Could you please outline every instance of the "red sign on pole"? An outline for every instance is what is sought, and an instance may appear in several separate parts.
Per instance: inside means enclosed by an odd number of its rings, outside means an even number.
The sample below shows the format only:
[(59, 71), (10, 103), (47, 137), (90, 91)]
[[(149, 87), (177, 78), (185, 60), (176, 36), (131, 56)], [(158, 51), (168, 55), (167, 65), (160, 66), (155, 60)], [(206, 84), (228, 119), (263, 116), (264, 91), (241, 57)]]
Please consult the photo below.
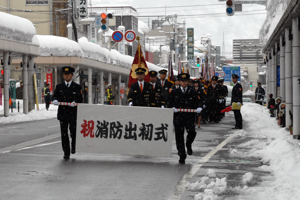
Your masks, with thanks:
[(136, 38), (136, 35), (134, 31), (130, 30), (126, 31), (125, 35), (125, 39), (129, 42), (133, 42)]
[(50, 84), (49, 85), (49, 88), (52, 93), (53, 88), (53, 84), (52, 73), (52, 69), (50, 68), (47, 69), (46, 79), (46, 83)]

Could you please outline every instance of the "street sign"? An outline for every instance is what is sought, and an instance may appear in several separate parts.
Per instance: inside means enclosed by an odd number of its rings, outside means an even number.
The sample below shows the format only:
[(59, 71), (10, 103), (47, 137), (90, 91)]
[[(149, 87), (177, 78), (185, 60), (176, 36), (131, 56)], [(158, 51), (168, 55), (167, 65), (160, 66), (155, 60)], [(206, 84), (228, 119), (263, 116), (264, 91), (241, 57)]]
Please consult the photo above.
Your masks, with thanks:
[(136, 38), (136, 35), (134, 31), (130, 30), (126, 31), (125, 35), (125, 39), (129, 42), (133, 42)]
[(224, 74), (225, 72), (224, 81), (230, 81), (232, 80), (231, 76), (233, 75), (231, 74), (235, 74), (239, 76), (239, 79), (238, 80), (239, 82), (241, 77), (240, 72), (240, 66), (224, 66), (223, 68)]
[(101, 21), (102, 19), (100, 15), (96, 15), (95, 18), (95, 27), (98, 29), (100, 29), (101, 25)]
[(219, 76), (222, 78), (226, 77), (225, 76), (225, 72), (223, 71), (219, 73)]
[(116, 42), (121, 42), (123, 39), (123, 33), (120, 31), (115, 31), (112, 35), (112, 39)]
[(215, 72), (215, 76), (219, 76), (219, 72)]
[(187, 50), (188, 54), (187, 57), (188, 55), (187, 59), (189, 60), (193, 60), (194, 58), (194, 45), (193, 47), (194, 43), (194, 28), (187, 28), (187, 41), (188, 39), (187, 46)]

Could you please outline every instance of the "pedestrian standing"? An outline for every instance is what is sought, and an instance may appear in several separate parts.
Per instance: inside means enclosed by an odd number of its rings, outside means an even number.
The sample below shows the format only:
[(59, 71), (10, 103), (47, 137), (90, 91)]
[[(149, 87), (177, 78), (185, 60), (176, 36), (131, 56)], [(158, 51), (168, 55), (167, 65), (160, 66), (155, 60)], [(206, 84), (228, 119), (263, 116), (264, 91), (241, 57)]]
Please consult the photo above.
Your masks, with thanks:
[(261, 87), (261, 83), (259, 82), (258, 81), (258, 86), (255, 91), (255, 103), (262, 105), (264, 100), (265, 92), (265, 90)]
[(114, 96), (113, 95), (112, 88), (111, 84), (109, 84), (107, 90), (106, 89), (107, 95), (107, 105), (113, 105)]
[(128, 100), (129, 106), (137, 106), (150, 107), (150, 95), (152, 87), (153, 86), (149, 83), (145, 81), (144, 81), (146, 69), (144, 68), (137, 68), (135, 71), (138, 81), (132, 84), (129, 91), (128, 96)]
[(51, 96), (49, 87), (49, 83), (47, 83), (45, 88), (44, 89), (44, 100), (46, 105), (46, 109), (48, 112), (50, 104), (51, 100)]
[(222, 78), (218, 80), (218, 84), (221, 86), (220, 99), (220, 107), (219, 111), (220, 109), (219, 113), (221, 117), (220, 118), (226, 117), (225, 116), (225, 112), (223, 113), (220, 112), (224, 109), (225, 109), (226, 105), (226, 98), (228, 95), (228, 89), (226, 85), (224, 85), (224, 79)]
[[(240, 110), (241, 105), (242, 107), (243, 100), (242, 102), (243, 89), (240, 83), (238, 83), (239, 76), (235, 74), (232, 75), (232, 80), (234, 84), (232, 91), (231, 105), (232, 105), (233, 110), (236, 123), (234, 128), (232, 129), (241, 129), (243, 128), (242, 121), (242, 116)], [(237, 105), (238, 108), (234, 108), (233, 103)]]
[(273, 94), (269, 94), (268, 108), (267, 106), (268, 110), (269, 108), (270, 117), (275, 117), (274, 113), (275, 107), (275, 99), (273, 98)]
[[(193, 155), (192, 144), (196, 136), (195, 126), (194, 125), (195, 113), (179, 112), (178, 109), (197, 109), (198, 114), (201, 112), (202, 108), (200, 108), (199, 103), (195, 89), (189, 85), (189, 81), (190, 75), (186, 73), (179, 74), (180, 83), (181, 87), (172, 90), (170, 96), (168, 104), (168, 108), (173, 108), (174, 112), (174, 122), (176, 142), (179, 158), (179, 164), (185, 164), (186, 154), (186, 150), (188, 155)], [(187, 132), (186, 143), (184, 143), (184, 128)]]
[[(52, 99), (55, 106), (59, 104), (57, 118), (60, 122), (61, 134), (61, 138), (62, 148), (64, 152), (64, 159), (69, 159), (70, 155), (70, 145), (68, 131), (68, 127), (70, 131), (71, 141), (71, 153), (75, 155), (76, 149), (76, 135), (77, 107), (74, 105), (77, 103), (82, 103), (83, 100), (81, 86), (73, 81), (72, 80), (73, 75), (74, 71), (75, 71), (73, 67), (63, 67), (62, 70), (64, 81), (63, 83), (56, 85)], [(59, 105), (60, 102), (65, 102), (72, 103), (68, 106), (64, 105)]]

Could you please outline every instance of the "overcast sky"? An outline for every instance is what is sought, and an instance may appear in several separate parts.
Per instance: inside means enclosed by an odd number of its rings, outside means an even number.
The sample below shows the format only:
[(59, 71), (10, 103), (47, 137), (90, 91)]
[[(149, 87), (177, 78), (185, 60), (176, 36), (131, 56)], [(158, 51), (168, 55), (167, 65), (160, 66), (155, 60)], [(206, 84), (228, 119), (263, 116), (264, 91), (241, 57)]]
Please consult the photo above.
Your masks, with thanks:
[[(178, 22), (186, 21), (188, 27), (194, 27), (196, 40), (194, 44), (200, 44), (200, 38), (209, 34), (212, 36), (212, 43), (222, 47), (223, 39), (223, 34), (224, 32), (225, 44), (225, 50), (226, 54), (232, 54), (232, 47), (233, 39), (258, 39), (260, 30), (266, 17), (266, 10), (265, 6), (259, 5), (243, 5), (243, 12), (236, 12), (234, 16), (226, 16), (226, 8), (225, 1), (211, 0), (156, 0), (112, 0), (108, 1), (98, 0), (91, 0), (93, 5), (100, 4), (127, 4), (137, 9), (139, 15), (160, 15), (165, 14), (165, 8), (149, 8), (152, 7), (166, 7), (166, 14), (171, 15), (175, 14), (182, 15), (184, 14), (195, 15), (199, 16), (191, 16), (179, 17)], [(148, 18), (141, 18), (138, 19), (147, 23)], [(169, 8), (169, 6), (184, 6), (182, 7)]]

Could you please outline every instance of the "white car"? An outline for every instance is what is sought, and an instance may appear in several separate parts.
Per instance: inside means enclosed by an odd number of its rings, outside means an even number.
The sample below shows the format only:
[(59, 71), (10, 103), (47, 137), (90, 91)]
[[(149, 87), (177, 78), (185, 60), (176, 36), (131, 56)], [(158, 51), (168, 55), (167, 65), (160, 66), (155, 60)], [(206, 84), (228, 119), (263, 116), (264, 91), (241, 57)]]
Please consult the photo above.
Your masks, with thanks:
[[(248, 97), (243, 97), (243, 104), (253, 103), (252, 99)], [(229, 106), (230, 106), (231, 102), (231, 97), (226, 97), (226, 104), (224, 105)]]

